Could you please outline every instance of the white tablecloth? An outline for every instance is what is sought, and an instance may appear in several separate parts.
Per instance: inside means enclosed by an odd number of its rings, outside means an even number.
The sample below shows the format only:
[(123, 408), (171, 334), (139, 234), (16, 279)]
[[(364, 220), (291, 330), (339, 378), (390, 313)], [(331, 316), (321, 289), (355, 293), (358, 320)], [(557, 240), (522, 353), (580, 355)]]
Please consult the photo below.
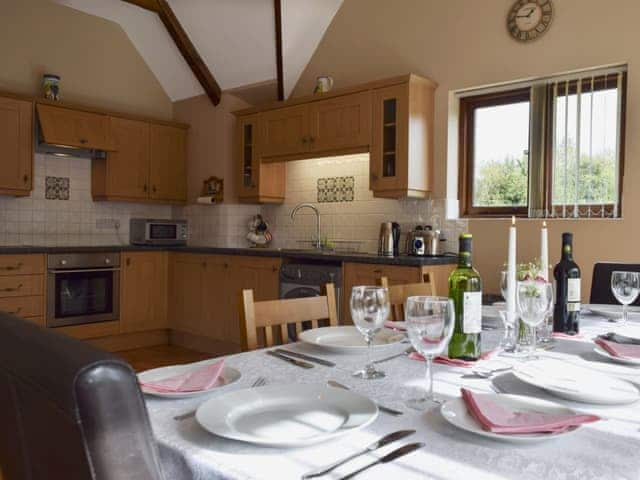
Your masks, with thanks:
[[(203, 430), (193, 418), (177, 422), (172, 417), (193, 410), (202, 402), (218, 394), (183, 400), (165, 400), (147, 397), (147, 404), (153, 428), (162, 453), (172, 457), (190, 471), (193, 479), (297, 479), (306, 471), (332, 462), (367, 445), (380, 436), (399, 429), (413, 428), (418, 432), (403, 443), (418, 441), (426, 443), (424, 448), (392, 463), (372, 468), (357, 478), (370, 479), (494, 480), (499, 479), (542, 480), (640, 480), (640, 402), (629, 406), (601, 407), (562, 401), (519, 381), (509, 372), (492, 381), (510, 393), (529, 394), (557, 401), (586, 412), (598, 414), (607, 420), (585, 426), (571, 436), (548, 442), (523, 446), (493, 441), (457, 429), (443, 420), (437, 407), (425, 413), (410, 410), (404, 404), (405, 399), (416, 395), (424, 383), (424, 363), (401, 357), (379, 365), (388, 375), (384, 379), (368, 381), (353, 378), (350, 373), (363, 364), (364, 357), (345, 355), (323, 355), (338, 364), (333, 368), (316, 365), (313, 369), (305, 370), (268, 356), (262, 350), (227, 357), (227, 363), (242, 372), (242, 379), (219, 392), (249, 387), (260, 375), (270, 384), (323, 383), (332, 378), (388, 406), (404, 411), (404, 415), (396, 417), (381, 413), (375, 422), (366, 429), (326, 443), (299, 449), (264, 448), (216, 437)], [(584, 316), (582, 322), (583, 339), (558, 339), (554, 349), (543, 354), (580, 364), (588, 363), (599, 370), (622, 376), (640, 384), (640, 370), (611, 363), (593, 353), (592, 335), (611, 330), (613, 325), (597, 317)], [(464, 368), (435, 365), (435, 392), (442, 398), (458, 396), (461, 384), (479, 391), (490, 391), (490, 380), (462, 377), (470, 371)], [(400, 441), (350, 463), (323, 478), (337, 478), (399, 446)], [(483, 345), (488, 348), (500, 338), (501, 331), (483, 332)], [(303, 344), (295, 344), (288, 347), (319, 356), (323, 353)], [(388, 350), (376, 356), (383, 357), (394, 352)], [(512, 362), (517, 360), (498, 357), (500, 361)]]

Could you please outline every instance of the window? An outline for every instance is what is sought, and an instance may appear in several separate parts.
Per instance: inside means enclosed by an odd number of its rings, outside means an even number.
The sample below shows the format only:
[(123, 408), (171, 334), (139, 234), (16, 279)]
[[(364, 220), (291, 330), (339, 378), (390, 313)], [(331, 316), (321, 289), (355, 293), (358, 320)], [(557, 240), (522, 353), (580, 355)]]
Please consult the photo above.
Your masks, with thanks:
[(466, 96), (460, 99), (460, 154), (459, 187), (462, 213), (467, 216), (497, 216), (514, 215), (536, 217), (619, 217), (622, 179), (626, 74), (622, 68), (611, 72), (545, 80), (517, 89)]

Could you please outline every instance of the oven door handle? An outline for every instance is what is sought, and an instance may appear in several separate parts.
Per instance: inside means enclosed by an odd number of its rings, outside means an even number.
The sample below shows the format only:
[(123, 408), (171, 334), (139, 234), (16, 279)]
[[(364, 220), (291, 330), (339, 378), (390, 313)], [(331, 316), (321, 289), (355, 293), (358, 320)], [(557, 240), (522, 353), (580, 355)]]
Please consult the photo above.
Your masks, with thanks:
[(62, 273), (81, 273), (104, 272), (111, 272), (120, 271), (119, 266), (114, 268), (105, 268), (83, 269), (51, 269), (47, 271), (50, 273), (55, 273), (53, 274)]

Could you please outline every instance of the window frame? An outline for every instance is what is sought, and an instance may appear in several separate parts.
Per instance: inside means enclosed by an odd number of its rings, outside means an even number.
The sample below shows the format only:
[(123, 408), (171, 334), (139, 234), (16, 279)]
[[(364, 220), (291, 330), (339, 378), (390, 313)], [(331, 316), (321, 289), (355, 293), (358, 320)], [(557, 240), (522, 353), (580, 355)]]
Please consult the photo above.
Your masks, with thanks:
[[(527, 207), (507, 207), (473, 206), (474, 164), (474, 124), (475, 110), (479, 108), (504, 105), (528, 100), (531, 106), (531, 94), (532, 86), (518, 88), (462, 97), (459, 101), (459, 160), (458, 187), (461, 218), (501, 218), (514, 216), (529, 218), (530, 196), (529, 188), (527, 194)], [(563, 205), (553, 205), (553, 155), (555, 128), (553, 110), (554, 106), (553, 89), (554, 83), (559, 83), (558, 98), (565, 95), (563, 81), (550, 81), (546, 86), (545, 113), (541, 120), (544, 132), (543, 152), (544, 182), (544, 211), (556, 213)], [(621, 83), (620, 130), (620, 141), (618, 155), (618, 176), (617, 195), (618, 217), (622, 217), (622, 200), (625, 159), (627, 82), (627, 72), (623, 70)], [(593, 85), (594, 91), (618, 87), (617, 74), (604, 74), (595, 77)], [(578, 81), (582, 81), (581, 94), (589, 94), (591, 90), (591, 80), (585, 79), (568, 81), (568, 95), (576, 94)], [(580, 208), (591, 208), (597, 210), (603, 208), (603, 204), (581, 204)], [(614, 204), (604, 204), (607, 213), (604, 218), (611, 218)], [(574, 204), (566, 205), (566, 211), (573, 213)], [(530, 117), (529, 136), (531, 137), (532, 120)], [(567, 218), (575, 218), (567, 214)]]
[[(525, 101), (530, 101), (531, 91), (529, 87), (515, 89), (460, 98), (459, 152), (460, 156), (459, 169), (459, 198), (462, 209), (462, 216), (469, 217), (480, 216), (484, 217), (527, 216), (528, 212), (528, 206), (520, 207), (477, 207), (473, 205), (474, 141), (475, 110), (480, 108), (505, 105)], [(529, 199), (527, 194), (527, 204)]]

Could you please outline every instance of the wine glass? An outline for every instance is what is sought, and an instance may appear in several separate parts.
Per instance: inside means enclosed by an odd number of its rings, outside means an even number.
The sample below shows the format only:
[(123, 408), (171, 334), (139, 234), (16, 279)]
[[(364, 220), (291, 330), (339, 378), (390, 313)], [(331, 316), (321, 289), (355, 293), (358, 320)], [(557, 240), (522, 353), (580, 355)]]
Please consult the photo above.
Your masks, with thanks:
[(447, 347), (452, 336), (455, 323), (454, 305), (451, 299), (444, 297), (416, 296), (408, 297), (405, 303), (405, 318), (408, 337), (415, 350), (425, 357), (427, 367), (426, 374), (427, 387), (425, 395), (421, 398), (410, 399), (406, 402), (409, 407), (419, 410), (424, 410), (432, 403), (441, 403), (435, 399), (433, 392), (433, 379), (432, 362), (434, 357), (441, 354)]
[(622, 305), (623, 315), (622, 324), (626, 324), (628, 319), (628, 306), (636, 300), (640, 292), (640, 273), (636, 272), (620, 271), (613, 271), (611, 278), (611, 290), (615, 297)]
[(532, 338), (528, 353), (527, 360), (533, 359), (536, 346), (536, 328), (546, 317), (551, 311), (553, 304), (553, 289), (551, 283), (540, 280), (528, 280), (517, 283), (516, 298), (520, 317), (525, 324), (529, 326)]
[(350, 307), (353, 321), (358, 330), (364, 335), (367, 346), (367, 362), (364, 369), (355, 372), (353, 375), (360, 378), (367, 379), (383, 378), (385, 376), (384, 372), (377, 370), (371, 360), (371, 347), (375, 336), (382, 328), (389, 314), (390, 308), (388, 290), (384, 287), (357, 286), (353, 287), (350, 302)]

